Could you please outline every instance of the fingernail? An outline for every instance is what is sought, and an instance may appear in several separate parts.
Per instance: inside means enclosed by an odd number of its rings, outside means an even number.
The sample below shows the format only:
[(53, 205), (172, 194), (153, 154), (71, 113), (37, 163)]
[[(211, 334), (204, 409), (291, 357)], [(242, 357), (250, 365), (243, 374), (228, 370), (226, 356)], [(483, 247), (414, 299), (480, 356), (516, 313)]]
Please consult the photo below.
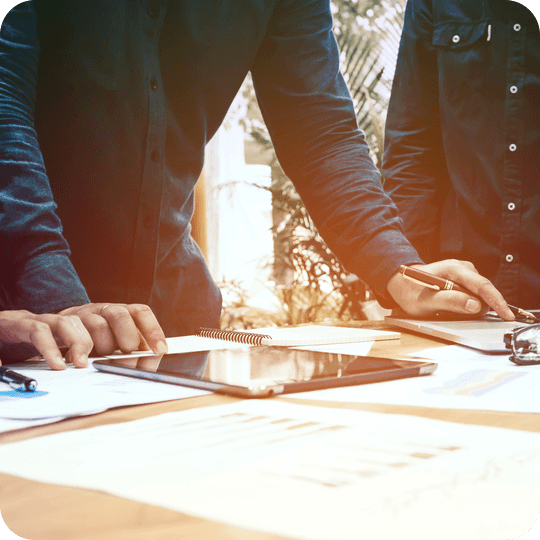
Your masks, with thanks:
[(160, 354), (165, 354), (168, 352), (168, 348), (167, 344), (164, 340), (160, 340), (156, 345), (156, 352)]
[(55, 366), (54, 365), (54, 369), (62, 370), (66, 369), (66, 364), (63, 359), (62, 357), (57, 357), (53, 359)]
[(86, 354), (81, 354), (79, 357), (79, 362), (83, 367), (87, 367), (88, 365), (88, 355)]
[(482, 306), (480, 302), (476, 300), (470, 299), (469, 299), (466, 304), (465, 308), (467, 312), (474, 313), (476, 313), (480, 311)]

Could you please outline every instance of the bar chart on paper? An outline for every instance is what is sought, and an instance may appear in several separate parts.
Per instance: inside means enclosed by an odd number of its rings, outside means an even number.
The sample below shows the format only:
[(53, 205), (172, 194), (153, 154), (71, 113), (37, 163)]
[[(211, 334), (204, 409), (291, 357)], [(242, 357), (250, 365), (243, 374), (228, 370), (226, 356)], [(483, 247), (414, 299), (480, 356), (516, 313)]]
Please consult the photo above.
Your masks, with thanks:
[(472, 397), (485, 395), (495, 391), (520, 379), (530, 377), (530, 372), (522, 371), (500, 371), (480, 369), (476, 369), (463, 372), (451, 379), (445, 380), (443, 384), (439, 387), (427, 388), (423, 391), (429, 394), (440, 394)]
[(417, 357), (436, 362), (439, 368), (431, 376), (352, 387), (291, 394), (290, 398), (345, 402), (389, 404), (449, 409), (487, 410), (511, 412), (527, 412), (540, 413), (540, 403), (537, 390), (540, 384), (540, 366), (517, 366), (511, 363), (507, 356), (469, 352), (466, 347), (449, 346), (433, 349), (433, 355), (428, 351), (419, 352)]
[[(177, 412), (125, 423), (57, 434), (0, 446), (0, 471), (41, 481), (95, 489), (143, 502), (250, 529), (262, 530), (302, 539), (325, 540), (406, 538), (443, 540), (488, 538), (495, 540), (519, 537), (531, 527), (540, 512), (540, 485), (529, 478), (540, 477), (540, 434), (484, 427), (464, 425), (419, 418), (331, 408), (303, 406), (275, 400), (248, 400), (232, 404)], [(38, 451), (49, 456), (47, 469), (40, 466), (33, 457)], [(140, 455), (144, 455), (146, 465), (141, 467)]]

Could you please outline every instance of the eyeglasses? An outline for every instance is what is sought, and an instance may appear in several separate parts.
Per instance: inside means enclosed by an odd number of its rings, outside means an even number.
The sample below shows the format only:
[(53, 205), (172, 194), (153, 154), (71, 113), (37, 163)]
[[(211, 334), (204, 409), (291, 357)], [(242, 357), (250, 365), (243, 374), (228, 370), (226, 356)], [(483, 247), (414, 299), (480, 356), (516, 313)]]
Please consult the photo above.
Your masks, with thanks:
[(540, 324), (534, 324), (518, 328), (504, 335), (504, 342), (507, 348), (512, 350), (512, 354), (510, 360), (519, 365), (527, 365), (540, 364)]

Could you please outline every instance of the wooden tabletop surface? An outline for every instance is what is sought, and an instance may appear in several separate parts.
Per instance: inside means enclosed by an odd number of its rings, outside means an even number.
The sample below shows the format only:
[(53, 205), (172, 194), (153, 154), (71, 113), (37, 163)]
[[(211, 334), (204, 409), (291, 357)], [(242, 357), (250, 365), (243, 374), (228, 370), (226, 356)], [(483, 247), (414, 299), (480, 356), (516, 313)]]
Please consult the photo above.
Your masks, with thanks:
[[(202, 540), (276, 540), (284, 537), (267, 533), (252, 531), (199, 518), (95, 491), (40, 483), (0, 473), (0, 510), (3, 519), (10, 529), (22, 538), (33, 540), (140, 540), (176, 540), (180, 538)], [(236, 402), (237, 398), (214, 394), (169, 402), (118, 408), (95, 415), (68, 419), (52, 424), (0, 434), (0, 444), (61, 432), (123, 422), (169, 412)], [(321, 402), (297, 399), (290, 402), (329, 407), (338, 407), (385, 413), (411, 415), (447, 421), (540, 432), (540, 414), (510, 413), (486, 411), (453, 410), (379, 404)], [(369, 354), (381, 357), (404, 358), (409, 353), (446, 344), (440, 341), (402, 332), (402, 339), (376, 342)], [(390, 329), (382, 323), (362, 323), (372, 328)], [(36, 456), (46, 466), (48, 456)]]

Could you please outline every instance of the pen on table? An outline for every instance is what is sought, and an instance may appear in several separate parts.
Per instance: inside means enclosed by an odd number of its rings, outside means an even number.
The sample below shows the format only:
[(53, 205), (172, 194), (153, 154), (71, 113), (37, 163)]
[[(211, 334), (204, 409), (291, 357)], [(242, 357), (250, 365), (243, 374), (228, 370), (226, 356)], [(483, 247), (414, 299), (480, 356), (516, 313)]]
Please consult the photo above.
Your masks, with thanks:
[(473, 294), (472, 293), (450, 280), (445, 279), (412, 267), (400, 265), (399, 270), (403, 277), (418, 284), (438, 291), (441, 290), (450, 290), (462, 292), (469, 294)]
[(37, 382), (33, 379), (27, 377), (16, 372), (12, 370), (7, 367), (0, 366), (0, 380), (7, 383), (10, 387), (16, 390), (21, 391), (35, 391), (37, 387)]

